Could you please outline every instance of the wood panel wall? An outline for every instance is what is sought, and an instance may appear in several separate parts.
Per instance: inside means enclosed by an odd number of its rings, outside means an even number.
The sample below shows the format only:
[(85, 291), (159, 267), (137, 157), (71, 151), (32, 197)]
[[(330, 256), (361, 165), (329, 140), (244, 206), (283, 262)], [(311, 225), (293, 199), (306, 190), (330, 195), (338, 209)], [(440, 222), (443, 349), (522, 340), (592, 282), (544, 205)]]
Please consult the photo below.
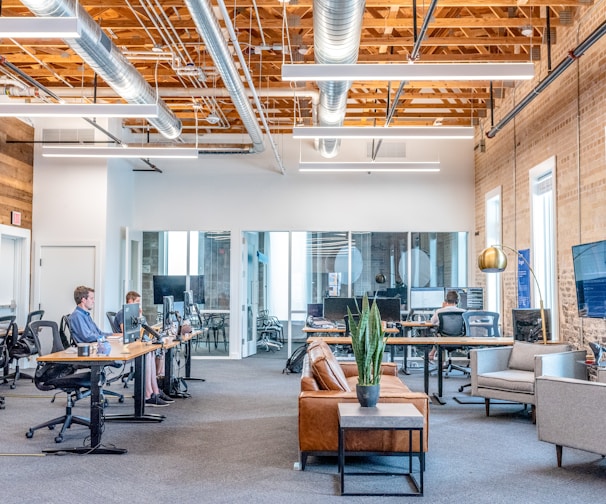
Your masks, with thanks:
[(11, 225), (11, 211), (21, 212), (21, 227), (32, 230), (33, 169), (33, 143), (7, 143), (7, 141), (25, 141), (34, 142), (34, 128), (19, 120), (11, 118), (3, 118), (0, 122), (0, 224)]

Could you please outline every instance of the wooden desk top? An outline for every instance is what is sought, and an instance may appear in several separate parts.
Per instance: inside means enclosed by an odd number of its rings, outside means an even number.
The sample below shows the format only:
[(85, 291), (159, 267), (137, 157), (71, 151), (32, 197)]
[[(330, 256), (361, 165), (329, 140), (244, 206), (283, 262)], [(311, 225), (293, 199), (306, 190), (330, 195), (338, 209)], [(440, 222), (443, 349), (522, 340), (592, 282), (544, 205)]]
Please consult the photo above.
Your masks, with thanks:
[(71, 347), (69, 349), (37, 357), (37, 361), (44, 362), (77, 362), (84, 363), (114, 361), (128, 361), (155, 350), (162, 347), (158, 344), (151, 344), (143, 343), (138, 341), (130, 344), (125, 347), (120, 340), (113, 338), (110, 341), (111, 347), (111, 351), (109, 355), (100, 355), (96, 354), (88, 356), (78, 356), (76, 347)]
[[(314, 334), (319, 333), (323, 333), (344, 334), (345, 332), (345, 327), (329, 328), (313, 328), (306, 326), (301, 330), (305, 333)], [(398, 334), (399, 330), (396, 328), (387, 328), (383, 331), (387, 334)]]
[[(471, 337), (467, 336), (455, 337), (440, 337), (432, 336), (430, 337), (387, 337), (387, 345), (444, 345), (467, 346), (512, 346), (514, 341), (512, 337)], [(317, 340), (322, 339), (328, 344), (338, 344), (342, 345), (351, 344), (351, 338), (343, 336), (341, 337), (330, 336), (326, 337), (316, 336), (311, 336), (307, 338), (307, 344)]]

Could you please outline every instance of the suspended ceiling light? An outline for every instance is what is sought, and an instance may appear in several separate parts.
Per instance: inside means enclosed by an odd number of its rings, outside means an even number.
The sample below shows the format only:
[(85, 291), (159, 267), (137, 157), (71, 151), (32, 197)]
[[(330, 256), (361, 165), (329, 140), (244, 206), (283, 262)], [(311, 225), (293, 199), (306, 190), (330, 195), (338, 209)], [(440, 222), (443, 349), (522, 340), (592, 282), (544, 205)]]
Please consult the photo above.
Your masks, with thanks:
[(218, 116), (214, 111), (207, 116), (206, 117), (205, 119), (209, 124), (214, 125), (218, 124), (220, 122), (220, 118)]
[(431, 173), (440, 171), (440, 161), (408, 162), (329, 162), (306, 162), (300, 161), (299, 166), (299, 172), (319, 172), (323, 173), (338, 172), (342, 173), (351, 172), (362, 172), (366, 173), (373, 172), (388, 172), (392, 173), (396, 172), (413, 173), (424, 172)]
[(167, 147), (159, 146), (133, 147), (125, 146), (107, 147), (72, 145), (66, 145), (62, 146), (52, 145), (43, 145), (43, 157), (76, 158), (153, 158), (176, 159), (194, 159), (198, 157), (198, 147)]
[(282, 64), (282, 80), (287, 81), (358, 81), (363, 80), (374, 81), (465, 80), (528, 80), (534, 76), (534, 63), (443, 63), (430, 64), (410, 63), (407, 64)]
[(530, 37), (532, 36), (534, 32), (532, 27), (530, 26), (523, 26), (520, 31), (521, 34), (526, 37)]
[(80, 38), (80, 29), (77, 17), (0, 17), (0, 38), (59, 38), (63, 39), (76, 38)]
[(83, 104), (61, 103), (0, 103), (0, 117), (111, 117), (148, 118), (158, 117), (159, 112), (159, 108), (157, 104)]
[(355, 138), (380, 139), (384, 138), (395, 139), (474, 139), (474, 131), (473, 127), (445, 127), (441, 126), (433, 127), (413, 127), (409, 126), (399, 127), (299, 127), (295, 126), (293, 129), (293, 138), (297, 138), (301, 139), (308, 138), (312, 139), (321, 138)]

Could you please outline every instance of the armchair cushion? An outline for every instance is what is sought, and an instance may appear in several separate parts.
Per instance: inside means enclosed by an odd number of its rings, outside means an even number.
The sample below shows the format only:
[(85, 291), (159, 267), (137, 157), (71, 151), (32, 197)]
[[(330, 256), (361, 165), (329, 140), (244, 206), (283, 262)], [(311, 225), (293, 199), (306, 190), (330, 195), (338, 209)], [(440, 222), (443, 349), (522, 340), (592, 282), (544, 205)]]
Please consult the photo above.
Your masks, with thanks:
[(347, 392), (351, 390), (346, 377), (339, 363), (328, 345), (323, 340), (319, 340), (310, 344), (307, 352), (313, 375), (321, 390), (334, 390)]
[(535, 368), (535, 356), (540, 355), (567, 351), (571, 348), (568, 345), (562, 344), (547, 345), (539, 346), (535, 343), (515, 342), (512, 348), (509, 360), (509, 369), (514, 369), (524, 371), (529, 371), (533, 372)]
[(534, 393), (534, 374), (519, 370), (513, 369), (508, 370), (483, 374), (478, 376), (477, 381), (479, 387), (483, 387), (491, 389), (532, 394)]

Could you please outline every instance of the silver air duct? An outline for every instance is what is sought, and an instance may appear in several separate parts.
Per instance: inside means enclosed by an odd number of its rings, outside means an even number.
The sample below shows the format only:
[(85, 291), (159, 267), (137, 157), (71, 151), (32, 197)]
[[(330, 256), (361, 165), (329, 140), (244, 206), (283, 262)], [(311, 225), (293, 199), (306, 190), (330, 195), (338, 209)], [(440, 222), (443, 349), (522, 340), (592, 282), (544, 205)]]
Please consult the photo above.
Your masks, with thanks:
[[(356, 64), (359, 50), (363, 16), (365, 8), (365, 0), (314, 0), (313, 9), (315, 62), (319, 64)], [(347, 94), (352, 82), (328, 81), (318, 83), (320, 91), (320, 104), (318, 114), (318, 121), (320, 126), (342, 126), (346, 112)], [(340, 143), (340, 139), (319, 139), (319, 151), (323, 157), (331, 158), (338, 154)]]
[(206, 48), (212, 58), (250, 137), (256, 152), (264, 151), (263, 136), (256, 117), (247, 95), (227, 44), (222, 34), (220, 26), (209, 0), (184, 0), (187, 6), (199, 33), (205, 43)]
[(80, 39), (65, 39), (66, 43), (127, 102), (137, 104), (159, 104), (159, 117), (147, 119), (165, 138), (174, 139), (180, 136), (182, 128), (181, 122), (161, 99), (157, 97), (154, 90), (130, 62), (123, 56), (121, 52), (105, 34), (100, 27), (88, 14), (85, 9), (73, 0), (22, 0), (23, 4), (37, 16), (54, 17), (77, 17), (80, 29)]

